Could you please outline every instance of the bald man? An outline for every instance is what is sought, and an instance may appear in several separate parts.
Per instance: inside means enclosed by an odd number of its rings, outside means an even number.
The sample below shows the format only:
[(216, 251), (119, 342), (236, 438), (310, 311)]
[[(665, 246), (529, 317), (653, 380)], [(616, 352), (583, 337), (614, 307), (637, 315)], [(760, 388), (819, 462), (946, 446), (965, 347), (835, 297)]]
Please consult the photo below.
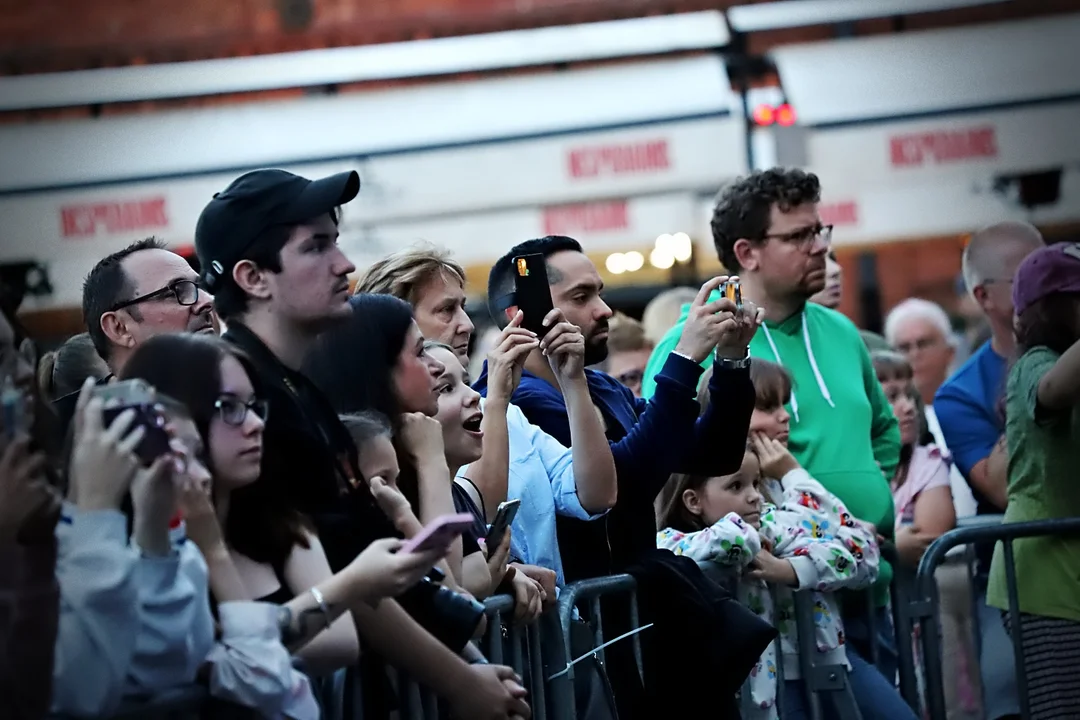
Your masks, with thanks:
[[(1004, 431), (1004, 419), (999, 409), (1007, 372), (1008, 360), (1014, 353), (1012, 286), (1016, 269), (1029, 254), (1045, 244), (1039, 230), (1024, 222), (1005, 222), (985, 228), (973, 236), (963, 255), (963, 274), (966, 287), (989, 323), (992, 335), (937, 392), (933, 405), (942, 433), (957, 466), (966, 479), (978, 502), (978, 515), (1003, 513), (1007, 501), (1005, 473), (994, 470), (1004, 467), (998, 442)], [(1011, 644), (1003, 629), (999, 612), (985, 605), (986, 578), (993, 549), (992, 544), (975, 547), (979, 562), (975, 591), (979, 596), (982, 643), (981, 659), (986, 719), (991, 720), (1015, 716), (1019, 713)]]

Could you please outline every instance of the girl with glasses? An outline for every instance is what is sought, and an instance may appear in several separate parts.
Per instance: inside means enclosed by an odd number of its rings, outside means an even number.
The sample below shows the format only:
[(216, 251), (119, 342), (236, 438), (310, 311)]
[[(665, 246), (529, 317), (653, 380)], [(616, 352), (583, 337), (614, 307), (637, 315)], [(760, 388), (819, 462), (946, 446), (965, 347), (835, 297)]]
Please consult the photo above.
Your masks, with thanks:
[(125, 377), (139, 377), (186, 406), (201, 436), (200, 458), (214, 478), (207, 492), (186, 492), (180, 504), (188, 535), (202, 551), (210, 570), (210, 590), (216, 602), (255, 600), (278, 605), (283, 645), (305, 660), (309, 672), (330, 672), (356, 663), (360, 651), (355, 629), (346, 611), (359, 602), (375, 603), (383, 597), (394, 596), (421, 579), (440, 558), (434, 553), (395, 553), (402, 543), (397, 539), (378, 540), (336, 575), (332, 573), (319, 539), (309, 520), (290, 507), (279, 490), (260, 480), (263, 430), (269, 407), (260, 397), (248, 361), (235, 348), (214, 337), (172, 333), (152, 338), (137, 349), (124, 370)]

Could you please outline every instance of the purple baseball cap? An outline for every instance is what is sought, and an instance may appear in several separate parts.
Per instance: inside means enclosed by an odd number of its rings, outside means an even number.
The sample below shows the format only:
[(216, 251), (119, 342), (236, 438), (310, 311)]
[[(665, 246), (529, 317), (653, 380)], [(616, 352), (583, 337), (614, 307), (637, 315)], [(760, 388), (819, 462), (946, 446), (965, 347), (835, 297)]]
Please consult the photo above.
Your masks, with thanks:
[(1019, 266), (1015, 275), (1012, 293), (1015, 314), (1020, 315), (1033, 304), (1054, 293), (1080, 293), (1080, 243), (1059, 243), (1044, 247), (1030, 254)]

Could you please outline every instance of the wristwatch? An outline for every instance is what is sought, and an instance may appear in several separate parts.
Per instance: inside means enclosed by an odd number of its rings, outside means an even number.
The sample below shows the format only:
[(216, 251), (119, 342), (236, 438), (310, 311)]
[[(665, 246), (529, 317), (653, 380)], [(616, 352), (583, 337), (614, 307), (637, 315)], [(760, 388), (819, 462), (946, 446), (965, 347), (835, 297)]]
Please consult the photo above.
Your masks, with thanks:
[(714, 365), (724, 369), (748, 369), (751, 363), (751, 358), (748, 352), (746, 356), (740, 359), (733, 359), (722, 357), (714, 351)]

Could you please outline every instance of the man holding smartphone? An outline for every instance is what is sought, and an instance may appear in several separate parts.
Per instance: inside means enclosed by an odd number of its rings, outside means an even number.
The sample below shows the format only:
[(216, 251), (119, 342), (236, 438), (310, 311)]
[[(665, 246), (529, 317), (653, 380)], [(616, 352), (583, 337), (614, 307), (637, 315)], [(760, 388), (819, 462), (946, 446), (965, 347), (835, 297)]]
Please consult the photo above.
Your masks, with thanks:
[[(272, 409), (264, 431), (263, 473), (258, 482), (285, 489), (296, 508), (312, 516), (334, 571), (352, 559), (381, 527), (387, 535), (394, 533), (387, 519), (375, 510), (369, 496), (357, 489), (356, 450), (348, 433), (326, 399), (299, 370), (306, 354), (323, 331), (350, 313), (348, 274), (356, 269), (338, 247), (338, 208), (356, 197), (361, 182), (355, 171), (313, 181), (281, 170), (258, 170), (241, 176), (213, 198), (199, 218), (195, 240), (205, 284), (215, 293), (218, 312), (229, 327), (224, 337), (250, 356)], [(383, 600), (376, 608), (352, 610), (360, 635), (370, 647), (447, 700), (455, 715), (494, 719), (530, 716), (523, 689), (510, 668), (466, 663), (415, 622), (395, 600)]]
[[(485, 409), (493, 404), (506, 404), (506, 413), (485, 413), (483, 458), (459, 470), (457, 482), (465, 487), (491, 523), (501, 503), (508, 498), (523, 501), (512, 523), (511, 555), (523, 563), (514, 567), (543, 585), (549, 603), (555, 601), (555, 587), (564, 585), (563, 564), (556, 533), (556, 515), (587, 521), (599, 519), (614, 505), (617, 493), (614, 464), (600, 418), (593, 411), (584, 372), (583, 357), (571, 365), (563, 365), (567, 373), (559, 386), (566, 400), (572, 447), (568, 447), (535, 426), (510, 399), (521, 379), (522, 365), (505, 363), (504, 348), (517, 323), (506, 323), (496, 343), (488, 373), (496, 378), (483, 401)], [(425, 337), (451, 346), (464, 367), (468, 368), (474, 325), (465, 309), (465, 271), (449, 254), (432, 247), (418, 247), (389, 256), (373, 264), (357, 283), (355, 292), (392, 294), (412, 305), (416, 322)], [(579, 330), (568, 323), (556, 323), (560, 335), (572, 340), (559, 355), (584, 356), (584, 340)], [(505, 417), (504, 426), (495, 428), (491, 423)]]

